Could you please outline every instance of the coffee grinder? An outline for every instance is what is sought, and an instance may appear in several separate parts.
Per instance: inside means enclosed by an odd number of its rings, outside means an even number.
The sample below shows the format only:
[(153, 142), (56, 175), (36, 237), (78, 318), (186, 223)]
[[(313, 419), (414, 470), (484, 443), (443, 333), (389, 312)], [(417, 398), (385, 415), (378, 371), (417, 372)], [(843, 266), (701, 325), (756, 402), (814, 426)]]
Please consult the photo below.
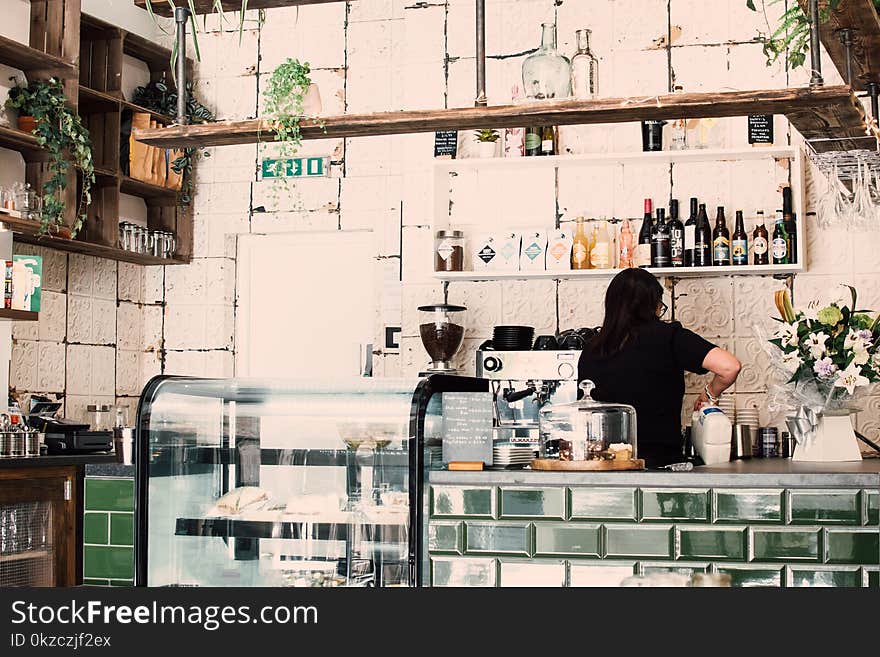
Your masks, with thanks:
[(490, 380), (494, 407), (493, 430), (495, 443), (531, 447), (538, 450), (540, 444), (539, 427), (539, 411), (545, 404), (558, 404), (576, 401), (578, 392), (577, 366), (582, 351), (575, 350), (506, 351), (482, 350), (477, 352), (476, 363), (476, 377)]
[(452, 360), (462, 345), (465, 331), (464, 318), (467, 307), (443, 303), (418, 307), (419, 314), (420, 334), (424, 347), (431, 359), (431, 364), (423, 374), (441, 373), (446, 374), (455, 374), (459, 371), (452, 365)]

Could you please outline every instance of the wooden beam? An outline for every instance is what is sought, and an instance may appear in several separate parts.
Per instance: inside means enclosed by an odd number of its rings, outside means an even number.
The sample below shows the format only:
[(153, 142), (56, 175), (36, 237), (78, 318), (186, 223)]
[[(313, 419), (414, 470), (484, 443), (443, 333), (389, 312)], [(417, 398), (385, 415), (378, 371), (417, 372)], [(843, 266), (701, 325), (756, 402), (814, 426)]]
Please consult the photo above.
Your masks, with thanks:
[[(249, 10), (279, 8), (319, 4), (325, 4), (333, 2), (340, 2), (344, 0), (249, 0), (247, 6)], [(168, 3), (164, 0), (151, 0), (151, 7), (154, 13), (161, 16), (169, 17), (173, 16), (173, 11)], [(194, 0), (194, 5), (197, 15), (210, 14), (214, 12), (214, 0)], [(223, 11), (240, 11), (242, 4), (241, 0), (222, 0)], [(135, 5), (146, 10), (148, 0), (134, 0)], [(186, 6), (185, 2), (180, 6)]]
[(28, 74), (38, 72), (48, 76), (57, 76), (61, 78), (72, 78), (76, 76), (77, 69), (75, 65), (58, 57), (46, 53), (0, 35), (0, 62), (13, 68), (21, 70)]
[[(837, 9), (831, 11), (829, 20), (820, 23), (820, 37), (822, 43), (835, 65), (842, 78), (846, 81), (846, 51), (840, 40), (840, 30), (847, 28), (852, 29), (853, 42), (852, 51), (853, 86), (856, 91), (864, 91), (866, 82), (880, 82), (880, 18), (871, 0), (841, 0)], [(804, 11), (809, 15), (809, 0), (797, 0)], [(820, 0), (820, 6), (827, 7), (829, 0)]]
[[(858, 103), (847, 86), (815, 89), (795, 88), (754, 91), (673, 94), (638, 98), (609, 98), (587, 101), (576, 100), (550, 101), (513, 105), (339, 115), (303, 120), (301, 126), (303, 139), (336, 138), (428, 132), (444, 129), (470, 129), (532, 126), (636, 122), (640, 120), (744, 116), (750, 114), (793, 114), (810, 133), (830, 136), (844, 124), (852, 130), (865, 132), (864, 113), (857, 110)], [(136, 131), (135, 136), (141, 143), (168, 148), (213, 146), (250, 143), (274, 140), (275, 134), (270, 123), (262, 119), (244, 120)]]

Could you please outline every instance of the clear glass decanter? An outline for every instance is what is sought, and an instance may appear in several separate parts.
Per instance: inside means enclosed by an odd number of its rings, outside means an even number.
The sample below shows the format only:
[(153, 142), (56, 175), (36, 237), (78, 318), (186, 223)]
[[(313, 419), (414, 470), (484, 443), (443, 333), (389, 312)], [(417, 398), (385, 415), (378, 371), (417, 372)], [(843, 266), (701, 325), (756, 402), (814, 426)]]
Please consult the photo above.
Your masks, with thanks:
[(530, 99), (565, 99), (571, 96), (571, 65), (569, 60), (557, 51), (556, 25), (552, 23), (543, 23), (542, 28), (542, 42), (540, 48), (523, 62), (522, 73), (526, 96)]

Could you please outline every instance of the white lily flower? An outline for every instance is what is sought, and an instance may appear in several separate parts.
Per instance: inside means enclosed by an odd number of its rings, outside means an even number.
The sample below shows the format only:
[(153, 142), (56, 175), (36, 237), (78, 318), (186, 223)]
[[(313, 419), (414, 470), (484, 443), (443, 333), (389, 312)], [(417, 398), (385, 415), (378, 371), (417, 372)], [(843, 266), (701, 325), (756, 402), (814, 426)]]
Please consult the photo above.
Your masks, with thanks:
[(774, 338), (781, 339), (783, 346), (797, 346), (799, 341), (797, 333), (797, 324), (789, 324), (785, 323), (774, 333)]
[(803, 362), (797, 351), (785, 354), (781, 357), (781, 363), (783, 368), (790, 373), (794, 373), (800, 368)]
[(870, 356), (867, 349), (854, 349), (854, 357), (852, 363), (859, 366), (867, 364), (870, 358)]
[(866, 377), (861, 374), (861, 368), (853, 362), (847, 368), (839, 372), (836, 380), (833, 386), (845, 388), (850, 395), (854, 394), (855, 388), (868, 385), (869, 381)]
[(866, 347), (865, 341), (860, 332), (850, 329), (845, 339), (844, 344), (844, 349), (853, 349), (857, 351), (867, 348)]
[(829, 337), (828, 335), (823, 332), (819, 332), (821, 333), (809, 335), (806, 339), (804, 345), (809, 351), (811, 357), (815, 360), (821, 359), (827, 352), (825, 344)]

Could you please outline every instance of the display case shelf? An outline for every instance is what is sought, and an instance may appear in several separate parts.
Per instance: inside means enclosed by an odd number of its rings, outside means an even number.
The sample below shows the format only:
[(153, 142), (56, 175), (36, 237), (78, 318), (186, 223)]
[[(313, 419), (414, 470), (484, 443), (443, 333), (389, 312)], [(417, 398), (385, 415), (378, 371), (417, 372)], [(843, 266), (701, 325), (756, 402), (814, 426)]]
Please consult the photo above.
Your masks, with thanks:
[[(260, 464), (266, 466), (345, 466), (353, 452), (345, 449), (282, 449), (262, 448), (260, 452)], [(231, 465), (240, 463), (239, 452), (234, 448), (204, 447), (195, 447), (191, 448), (183, 448), (185, 452), (184, 462), (192, 464)], [(400, 450), (383, 449), (375, 451), (377, 463), (380, 459), (383, 467), (409, 467), (408, 452)]]
[(180, 536), (192, 536), (255, 539), (286, 539), (349, 540), (352, 528), (361, 533), (362, 540), (396, 543), (407, 541), (408, 513), (388, 513), (384, 522), (368, 519), (357, 512), (340, 512), (309, 515), (301, 514), (294, 519), (272, 520), (255, 520), (224, 518), (180, 518), (176, 520), (175, 535)]
[[(405, 134), (439, 130), (520, 127), (527, 125), (607, 124), (662, 119), (746, 116), (752, 114), (784, 114), (805, 137), (849, 136), (874, 134), (869, 128), (860, 102), (846, 85), (816, 88), (789, 88), (768, 90), (670, 94), (643, 98), (604, 98), (593, 100), (562, 100), (482, 107), (381, 112), (366, 114), (349, 114), (303, 119), (300, 124), (303, 139), (315, 139)], [(135, 131), (135, 136), (141, 143), (169, 148), (218, 146), (273, 141), (276, 135), (270, 121), (253, 119)]]
[(15, 69), (21, 70), (29, 76), (35, 74), (46, 76), (56, 76), (60, 78), (74, 78), (77, 74), (77, 68), (74, 64), (6, 37), (0, 35), (0, 63)]
[[(621, 271), (621, 269), (592, 269), (573, 271), (545, 271), (477, 272), (473, 271), (455, 272), (438, 272), (434, 274), (435, 278), (443, 281), (472, 282), (510, 280), (559, 280), (602, 279), (611, 278)], [(803, 267), (799, 264), (791, 265), (751, 265), (733, 266), (646, 268), (649, 272), (659, 277), (691, 278), (733, 275), (788, 275), (803, 271)]]
[[(344, 0), (249, 0), (247, 6), (249, 10), (279, 8), (342, 2)], [(212, 14), (215, 10), (217, 0), (193, 0), (193, 6), (197, 15)], [(151, 9), (158, 15), (168, 17), (173, 17), (173, 8), (163, 0), (151, 0)], [(240, 0), (222, 0), (223, 11), (235, 12), (240, 10), (242, 5)], [(134, 0), (135, 5), (143, 9), (147, 9), (147, 0)]]

